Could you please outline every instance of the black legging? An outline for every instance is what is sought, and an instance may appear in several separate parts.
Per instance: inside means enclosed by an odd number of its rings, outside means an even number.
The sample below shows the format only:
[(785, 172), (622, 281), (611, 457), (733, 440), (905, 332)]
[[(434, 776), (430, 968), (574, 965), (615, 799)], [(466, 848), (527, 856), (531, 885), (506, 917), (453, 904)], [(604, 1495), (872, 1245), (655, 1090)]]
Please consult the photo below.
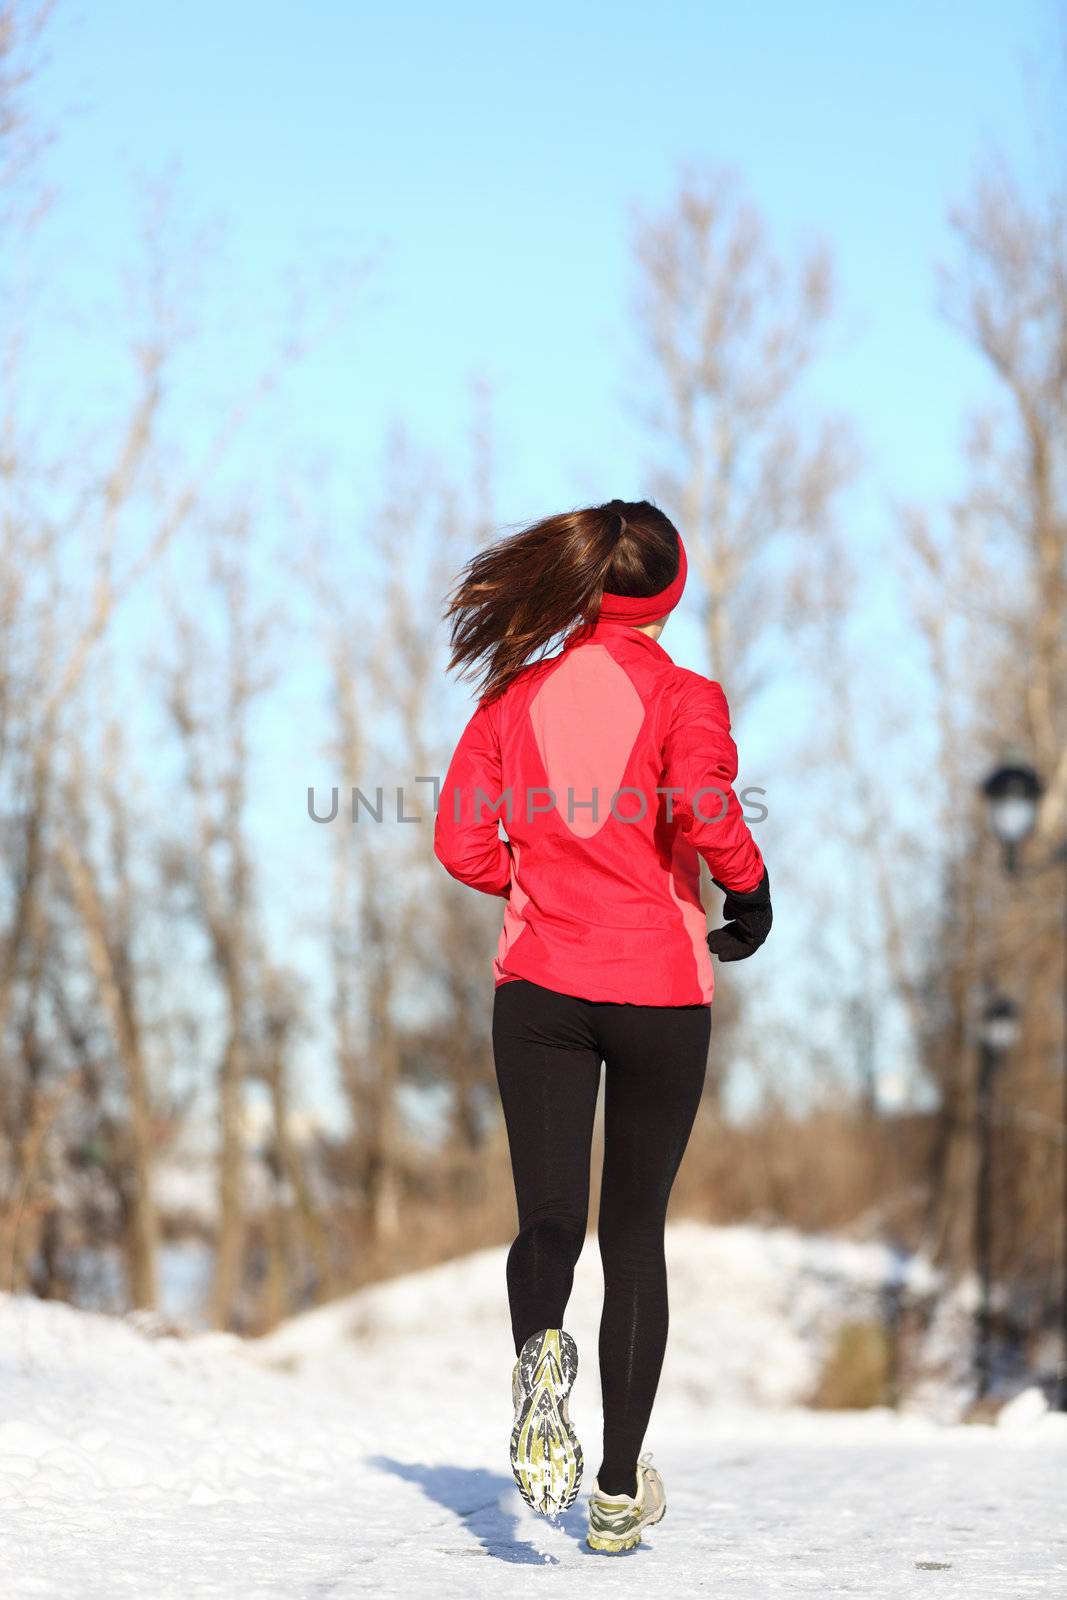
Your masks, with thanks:
[(711, 1026), (710, 1005), (658, 1006), (593, 1001), (561, 994), (524, 979), (512, 979), (495, 989), (492, 1033), (495, 1067), (507, 1127), (520, 1226), (507, 1260), (507, 1282), (516, 1354), (530, 1333), (561, 1326), (588, 1221), (591, 1140), (602, 1060), (606, 1069), (604, 1160), (598, 1226), (605, 1289), (599, 1343), (604, 1415), (603, 1459), (596, 1480), (606, 1493), (635, 1493), (636, 1465), (658, 1385), (668, 1333), (668, 1301), (663, 1229), (671, 1189), (691, 1132), (704, 1083)]

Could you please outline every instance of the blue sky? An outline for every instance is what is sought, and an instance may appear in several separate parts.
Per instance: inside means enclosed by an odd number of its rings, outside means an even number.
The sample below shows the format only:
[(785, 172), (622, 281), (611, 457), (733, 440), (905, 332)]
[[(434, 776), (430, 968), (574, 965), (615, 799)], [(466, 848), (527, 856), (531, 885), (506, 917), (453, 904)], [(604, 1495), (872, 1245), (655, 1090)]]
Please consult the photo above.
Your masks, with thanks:
[[(136, 179), (172, 169), (190, 215), (221, 228), (225, 263), (208, 303), (213, 338), (200, 348), (198, 381), (223, 393), (235, 367), (254, 367), (276, 331), (280, 284), (292, 269), (327, 282), (333, 263), (371, 256), (375, 264), (353, 319), (287, 383), (282, 422), (294, 455), (321, 453), (338, 477), (338, 506), (353, 515), (377, 493), (385, 430), (400, 419), (447, 463), (467, 456), (471, 381), (484, 376), (494, 384), (497, 519), (510, 524), (580, 501), (643, 494), (652, 448), (629, 407), (640, 386), (641, 358), (629, 311), (634, 283), (629, 238), (633, 209), (668, 205), (683, 163), (733, 165), (784, 252), (819, 237), (834, 251), (841, 309), (832, 347), (810, 382), (812, 402), (850, 415), (867, 458), (866, 474), (845, 505), (856, 547), (882, 562), (891, 540), (888, 499), (940, 497), (958, 485), (964, 417), (987, 391), (982, 366), (936, 314), (934, 264), (950, 250), (945, 216), (986, 154), (1004, 153), (1025, 182), (1039, 185), (1058, 164), (1065, 34), (1051, 3), (832, 4), (552, 3), (521, 11), (491, 3), (361, 5), (189, 0), (179, 8), (117, 0), (59, 5), (37, 105), (60, 129), (47, 168), (60, 199), (50, 229), (54, 289), (83, 311), (113, 305), (123, 264), (135, 253)], [(91, 410), (116, 377), (99, 356), (110, 329), (57, 324), (46, 337), (72, 406)], [(753, 726), (746, 778), (779, 737), (779, 716)], [(703, 665), (683, 613), (665, 641), (686, 665)], [(895, 624), (877, 580), (866, 603), (891, 652)], [(205, 413), (191, 402), (185, 427), (194, 436)]]
[(373, 462), (385, 418), (402, 415), (426, 441), (454, 448), (468, 417), (467, 381), (484, 373), (498, 385), (501, 514), (512, 521), (587, 492), (636, 493), (643, 454), (622, 400), (641, 368), (627, 331), (629, 208), (661, 206), (672, 193), (680, 160), (735, 164), (782, 244), (819, 233), (838, 259), (843, 315), (838, 350), (819, 375), (829, 400), (859, 414), (880, 478), (922, 492), (951, 481), (961, 413), (978, 367), (934, 315), (932, 261), (945, 246), (944, 209), (963, 190), (982, 151), (1000, 147), (1029, 171), (1044, 159), (1037, 140), (1052, 138), (1056, 13), (1047, 3), (902, 5), (554, 4), (522, 12), (492, 4), (202, 3), (167, 7), (107, 1), (59, 10), (47, 87), (50, 104), (74, 113), (53, 159), (81, 283), (110, 277), (131, 228), (131, 176), (173, 163), (196, 213), (224, 222), (234, 276), (249, 312), (288, 268), (373, 253), (379, 262), (364, 314), (309, 371), (297, 419), (307, 439), (345, 451), (356, 473)]

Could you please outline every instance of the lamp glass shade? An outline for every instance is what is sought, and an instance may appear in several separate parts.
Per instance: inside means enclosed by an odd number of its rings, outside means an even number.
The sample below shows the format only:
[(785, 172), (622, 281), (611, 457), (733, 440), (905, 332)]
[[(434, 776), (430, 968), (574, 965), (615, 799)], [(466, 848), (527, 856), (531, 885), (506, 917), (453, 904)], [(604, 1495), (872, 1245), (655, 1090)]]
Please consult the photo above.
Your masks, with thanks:
[(1036, 817), (1036, 801), (1028, 796), (1020, 794), (1008, 794), (998, 798), (990, 799), (988, 805), (990, 824), (997, 839), (1006, 844), (1017, 844), (1023, 842), (1032, 832)]
[(980, 1023), (980, 1036), (983, 1043), (996, 1054), (1003, 1054), (1013, 1047), (1020, 1035), (1018, 1010), (1014, 1002), (1005, 996), (998, 996), (989, 1001), (983, 1011)]

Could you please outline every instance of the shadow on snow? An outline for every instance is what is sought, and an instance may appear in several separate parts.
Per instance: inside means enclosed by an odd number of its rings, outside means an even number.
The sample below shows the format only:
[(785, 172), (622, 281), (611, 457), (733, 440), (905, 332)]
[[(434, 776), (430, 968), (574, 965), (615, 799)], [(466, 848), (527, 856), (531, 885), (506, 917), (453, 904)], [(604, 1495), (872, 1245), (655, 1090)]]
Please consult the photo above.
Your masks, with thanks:
[[(512, 1477), (482, 1469), (401, 1461), (386, 1455), (368, 1456), (368, 1464), (419, 1486), (427, 1498), (453, 1513), (478, 1540), (486, 1554), (509, 1563), (543, 1566), (557, 1564), (557, 1558), (537, 1550), (529, 1541), (519, 1536), (519, 1518), (526, 1510)], [(562, 1530), (577, 1543), (584, 1555), (595, 1556), (585, 1543), (588, 1516), (582, 1500), (549, 1524)]]

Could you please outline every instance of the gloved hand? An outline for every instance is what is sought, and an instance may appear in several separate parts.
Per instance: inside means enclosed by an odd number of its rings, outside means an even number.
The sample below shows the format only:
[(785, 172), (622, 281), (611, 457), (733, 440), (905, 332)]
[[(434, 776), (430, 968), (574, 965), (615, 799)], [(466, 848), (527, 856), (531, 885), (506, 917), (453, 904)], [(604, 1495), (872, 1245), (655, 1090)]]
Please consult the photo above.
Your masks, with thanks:
[(713, 929), (707, 936), (707, 944), (710, 952), (724, 962), (746, 959), (766, 940), (772, 925), (772, 911), (767, 868), (755, 889), (742, 894), (727, 889), (716, 879), (711, 880), (726, 894), (723, 910), (724, 917), (729, 919), (723, 927)]

